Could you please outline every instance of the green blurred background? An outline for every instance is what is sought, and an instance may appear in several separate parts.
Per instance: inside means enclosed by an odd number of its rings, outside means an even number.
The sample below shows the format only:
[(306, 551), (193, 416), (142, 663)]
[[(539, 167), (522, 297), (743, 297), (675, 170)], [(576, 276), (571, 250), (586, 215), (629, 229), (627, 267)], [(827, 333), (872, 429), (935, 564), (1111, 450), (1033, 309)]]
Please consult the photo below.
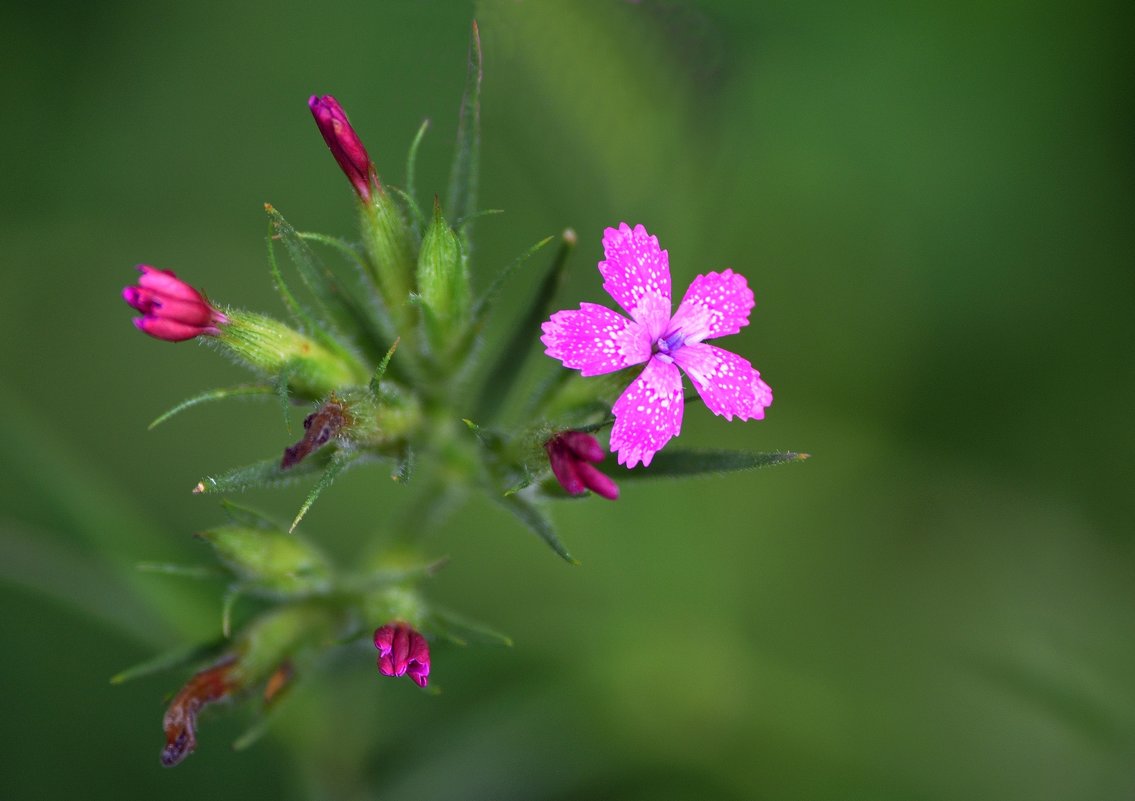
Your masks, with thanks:
[[(1135, 791), (1135, 610), (1130, 403), (1135, 394), (1131, 54), (1123, 3), (570, 2), (140, 3), (95, 4), (5, 4), (0, 12), (0, 83), (5, 95), (0, 233), (5, 265), (0, 322), (4, 455), (0, 462), (4, 715), (0, 717), (0, 796), (6, 798), (863, 799), (1129, 799)], [(429, 588), (439, 598), (514, 635), (514, 650), (435, 648), (436, 698), (376, 676), (372, 653), (352, 650), (292, 699), (276, 734), (241, 754), (228, 747), (247, 724), (247, 709), (205, 717), (197, 754), (172, 772), (158, 767), (164, 699), (186, 677), (183, 670), (112, 688), (111, 674), (185, 638), (215, 636), (220, 606), (216, 587), (134, 572), (139, 560), (202, 562), (208, 556), (190, 534), (221, 519), (215, 502), (188, 493), (202, 475), (279, 452), (288, 439), (275, 406), (252, 402), (200, 408), (150, 433), (146, 422), (184, 396), (245, 378), (207, 349), (156, 342), (136, 333), (118, 293), (140, 261), (174, 269), (221, 300), (279, 313), (265, 267), (263, 202), (270, 201), (301, 229), (353, 234), (352, 197), (304, 106), (309, 93), (333, 93), (345, 105), (385, 178), (402, 182), (406, 148), (424, 116), (433, 122), (418, 163), (423, 192), (444, 189), (473, 15), (485, 45), (481, 206), (506, 210), (478, 224), (479, 281), (535, 240), (571, 225), (581, 238), (560, 306), (604, 300), (595, 268), (604, 226), (642, 221), (669, 249), (676, 288), (699, 272), (731, 266), (747, 275), (758, 296), (752, 325), (728, 346), (752, 358), (777, 393), (766, 422), (731, 424), (691, 407), (680, 444), (811, 451), (809, 463), (685, 484), (627, 483), (620, 501), (567, 504), (553, 511), (581, 568), (569, 568), (494, 506), (476, 501), (431, 542), (452, 561)], [(306, 533), (346, 558), (405, 495), (380, 468), (349, 473), (306, 518)], [(297, 487), (242, 498), (286, 517), (304, 493)]]

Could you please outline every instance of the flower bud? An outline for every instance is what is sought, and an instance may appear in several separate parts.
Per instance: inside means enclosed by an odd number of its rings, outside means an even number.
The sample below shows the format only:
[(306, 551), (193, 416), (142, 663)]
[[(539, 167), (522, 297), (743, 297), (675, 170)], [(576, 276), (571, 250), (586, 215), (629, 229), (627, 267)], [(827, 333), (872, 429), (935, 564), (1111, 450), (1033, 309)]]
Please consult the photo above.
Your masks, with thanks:
[(381, 190), (376, 170), (361, 140), (351, 125), (344, 110), (331, 95), (313, 96), (309, 98), (309, 106), (320, 132), (334, 157), (362, 200), (369, 202), (373, 187)]
[(609, 500), (617, 500), (618, 488), (612, 479), (599, 471), (593, 464), (602, 461), (606, 453), (596, 439), (589, 434), (578, 431), (565, 431), (549, 439), (545, 444), (552, 472), (565, 491), (572, 495), (579, 495), (588, 489)]
[(395, 622), (378, 628), (374, 634), (374, 643), (380, 654), (377, 662), (380, 673), (387, 676), (398, 677), (407, 675), (422, 688), (427, 686), (430, 669), (430, 657), (428, 643), (421, 634), (403, 622)]
[(290, 390), (305, 398), (321, 398), (335, 390), (350, 386), (365, 385), (369, 377), (366, 371), (359, 362), (344, 352), (334, 352), (307, 336), (270, 317), (243, 311), (230, 311), (227, 325), (221, 329), (217, 340), (227, 351), (253, 369), (268, 376), (286, 376)]
[(122, 296), (129, 305), (144, 314), (133, 322), (138, 329), (155, 338), (174, 342), (187, 340), (202, 335), (217, 336), (221, 332), (217, 326), (228, 323), (228, 318), (208, 302), (201, 293), (181, 280), (171, 270), (160, 270), (148, 265), (137, 265), (141, 275), (137, 285), (124, 288)]
[(200, 532), (198, 536), (213, 546), (219, 559), (238, 577), (251, 584), (250, 591), (259, 590), (278, 597), (292, 597), (325, 591), (330, 587), (331, 569), (325, 556), (311, 544), (300, 538), (271, 528), (255, 528), (238, 525), (226, 525)]
[(362, 208), (361, 227), (367, 255), (368, 270), (396, 327), (396, 333), (404, 339), (413, 335), (414, 309), (409, 303), (413, 285), (416, 245), (405, 217), (396, 200), (388, 193), (379, 188)]
[(453, 339), (463, 331), (467, 322), (471, 302), (468, 269), (457, 233), (445, 222), (435, 198), (434, 217), (423, 238), (417, 264), (417, 282), (424, 308), (427, 339), (435, 353), (445, 353)]

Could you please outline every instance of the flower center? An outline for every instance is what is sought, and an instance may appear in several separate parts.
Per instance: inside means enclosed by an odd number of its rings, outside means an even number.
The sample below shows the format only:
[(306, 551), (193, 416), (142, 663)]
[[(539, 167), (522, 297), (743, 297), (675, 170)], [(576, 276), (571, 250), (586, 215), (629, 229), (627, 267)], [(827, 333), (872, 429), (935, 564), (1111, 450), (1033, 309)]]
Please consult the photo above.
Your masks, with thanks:
[(652, 350), (656, 354), (665, 361), (669, 362), (672, 354), (678, 350), (685, 344), (686, 338), (680, 329), (662, 336), (656, 341)]

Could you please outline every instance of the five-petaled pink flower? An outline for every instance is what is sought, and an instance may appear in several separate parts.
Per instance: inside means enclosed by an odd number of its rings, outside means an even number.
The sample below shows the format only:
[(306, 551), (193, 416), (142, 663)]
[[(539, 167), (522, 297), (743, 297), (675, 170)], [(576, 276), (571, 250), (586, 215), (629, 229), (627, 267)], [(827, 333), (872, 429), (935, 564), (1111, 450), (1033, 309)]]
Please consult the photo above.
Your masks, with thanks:
[(422, 688), (426, 687), (430, 670), (430, 657), (428, 643), (422, 635), (405, 623), (397, 622), (379, 627), (374, 634), (374, 645), (379, 650), (378, 667), (381, 674), (388, 676), (400, 676), (407, 675)]
[(545, 447), (553, 474), (566, 492), (571, 495), (580, 495), (589, 489), (602, 497), (612, 500), (618, 499), (618, 487), (612, 479), (598, 470), (593, 463), (601, 462), (605, 455), (602, 447), (594, 437), (587, 433), (579, 431), (564, 431), (547, 440)]
[(620, 464), (648, 466), (656, 452), (680, 432), (684, 401), (679, 366), (686, 373), (709, 410), (728, 419), (761, 419), (772, 400), (772, 391), (746, 358), (707, 344), (706, 340), (737, 333), (746, 325), (755, 301), (744, 277), (728, 269), (696, 276), (673, 315), (668, 254), (641, 224), (633, 228), (622, 222), (618, 229), (606, 228), (603, 240), (605, 259), (598, 264), (606, 292), (630, 315), (630, 319), (598, 304), (581, 303), (580, 309), (559, 311), (543, 324), (545, 353), (589, 377), (645, 363), (645, 368), (616, 401), (610, 444)]
[(146, 265), (137, 265), (141, 275), (137, 285), (124, 288), (122, 295), (125, 301), (144, 315), (133, 320), (138, 329), (155, 338), (174, 342), (187, 340), (200, 335), (217, 336), (220, 332), (217, 326), (228, 322), (228, 318), (208, 302), (200, 292), (180, 279), (170, 270), (162, 270)]

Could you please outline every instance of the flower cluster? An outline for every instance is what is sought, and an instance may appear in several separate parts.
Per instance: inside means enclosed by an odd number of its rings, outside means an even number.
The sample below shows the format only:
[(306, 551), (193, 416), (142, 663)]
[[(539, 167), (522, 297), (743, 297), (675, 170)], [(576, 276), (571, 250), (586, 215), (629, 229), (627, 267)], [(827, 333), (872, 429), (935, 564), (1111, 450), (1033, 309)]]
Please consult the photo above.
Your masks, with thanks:
[[(205, 660), (171, 701), (164, 723), (163, 765), (177, 764), (196, 748), (197, 713), (205, 706), (262, 689), (265, 708), (281, 701), (293, 675), (326, 663), (319, 653), (372, 632), (379, 673), (427, 687), (437, 646), (475, 641), (509, 644), (508, 638), (432, 601), (424, 587), (444, 561), (430, 555), (426, 540), (443, 516), (472, 492), (482, 492), (568, 562), (575, 562), (556, 532), (546, 507), (558, 499), (589, 495), (616, 501), (620, 488), (599, 466), (606, 452), (597, 436), (611, 426), (610, 448), (627, 467), (651, 465), (657, 452), (681, 430), (683, 370), (710, 411), (728, 418), (759, 419), (772, 400), (771, 391), (745, 358), (705, 343), (745, 327), (754, 299), (744, 278), (730, 270), (698, 276), (673, 314), (668, 256), (642, 226), (607, 229), (599, 268), (606, 290), (630, 317), (592, 303), (548, 316), (577, 236), (565, 230), (534, 299), (496, 354), (488, 349), (499, 289), (522, 274), (517, 268), (553, 239), (549, 237), (503, 267), (479, 296), (471, 281), (481, 69), (475, 25), (449, 194), (422, 211), (412, 182), (414, 141), (405, 189), (385, 181), (344, 111), (332, 95), (314, 96), (307, 101), (317, 128), (350, 186), (359, 222), (358, 241), (298, 231), (268, 205), (270, 270), (290, 320), (216, 303), (170, 271), (142, 265), (139, 280), (121, 295), (141, 315), (134, 324), (151, 337), (172, 343), (195, 339), (247, 367), (256, 377), (253, 383), (207, 391), (176, 406), (154, 424), (201, 403), (252, 395), (276, 401), (289, 421), (293, 406), (304, 406), (303, 432), (257, 463), (204, 477), (193, 490), (200, 495), (224, 495), (312, 478), (312, 487), (289, 525), (226, 500), (227, 522), (198, 533), (232, 580), (223, 602), (221, 642), (191, 652)], [(383, 463), (413, 497), (404, 516), (384, 511), (390, 541), (370, 543), (367, 558), (341, 567), (296, 530), (303, 517), (345, 469)], [(637, 475), (673, 476), (747, 468), (794, 460), (797, 454), (674, 453)], [(609, 376), (583, 381), (541, 359), (544, 376), (524, 368), (542, 320), (544, 352), (586, 376)], [(642, 365), (628, 388), (617, 371)], [(290, 272), (276, 260), (281, 248), (289, 256)], [(245, 596), (258, 599), (253, 612), (240, 603)], [(339, 266), (324, 263), (327, 252), (343, 260)]]

